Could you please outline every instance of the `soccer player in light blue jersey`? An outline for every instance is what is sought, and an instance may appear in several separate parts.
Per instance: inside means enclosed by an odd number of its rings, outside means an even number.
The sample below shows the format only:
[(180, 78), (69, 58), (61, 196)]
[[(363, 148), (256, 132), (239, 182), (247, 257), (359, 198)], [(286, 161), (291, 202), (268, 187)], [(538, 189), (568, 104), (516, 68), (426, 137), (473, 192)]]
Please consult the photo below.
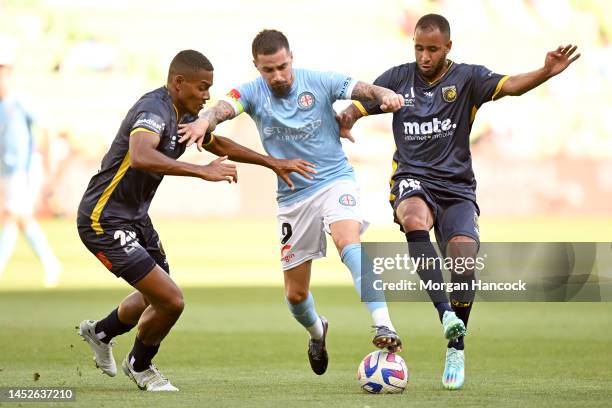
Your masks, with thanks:
[[(367, 226), (359, 208), (359, 191), (353, 171), (342, 148), (338, 126), (332, 104), (338, 99), (352, 99), (379, 104), (384, 111), (394, 112), (404, 105), (403, 97), (387, 89), (357, 81), (349, 76), (331, 72), (320, 72), (292, 68), (292, 55), (287, 38), (280, 31), (263, 29), (253, 40), (252, 51), (255, 65), (261, 76), (230, 91), (225, 98), (200, 116), (197, 122), (181, 127), (181, 141), (200, 146), (206, 133), (213, 131), (218, 123), (231, 119), (245, 112), (253, 118), (257, 126), (264, 148), (269, 155), (279, 158), (300, 158), (312, 163), (316, 173), (309, 177), (293, 176), (293, 188), (288, 187), (279, 178), (277, 194), (281, 260), (284, 276), (287, 305), (295, 318), (310, 334), (308, 356), (313, 371), (320, 376), (327, 370), (328, 358), (325, 344), (328, 322), (316, 312), (313, 297), (309, 290), (312, 260), (326, 256), (326, 232), (330, 234), (343, 262), (351, 272), (356, 289), (360, 294), (362, 276), (360, 235)], [(401, 341), (392, 325), (384, 299), (366, 299), (366, 304), (372, 316), (376, 332), (373, 342), (377, 347), (397, 351), (401, 351)]]
[(0, 41), (0, 175), (4, 205), (4, 224), (0, 242), (0, 276), (1, 276), (14, 250), (20, 229), (24, 234), (27, 241), (41, 261), (45, 272), (44, 283), (45, 287), (56, 287), (63, 268), (51, 249), (42, 229), (33, 216), (36, 193), (36, 188), (33, 179), (35, 164), (33, 132), (33, 116), (25, 107), (12, 90), (12, 79), (14, 54), (9, 40), (3, 37)]

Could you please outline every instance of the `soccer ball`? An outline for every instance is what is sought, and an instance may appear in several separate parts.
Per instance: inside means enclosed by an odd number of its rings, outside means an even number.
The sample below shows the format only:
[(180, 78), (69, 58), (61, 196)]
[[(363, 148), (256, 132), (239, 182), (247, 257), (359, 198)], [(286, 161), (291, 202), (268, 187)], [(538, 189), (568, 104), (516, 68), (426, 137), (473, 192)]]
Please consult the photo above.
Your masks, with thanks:
[(402, 393), (408, 384), (409, 372), (405, 362), (399, 355), (380, 350), (367, 354), (358, 367), (357, 378), (363, 390), (369, 393), (378, 394), (389, 394)]

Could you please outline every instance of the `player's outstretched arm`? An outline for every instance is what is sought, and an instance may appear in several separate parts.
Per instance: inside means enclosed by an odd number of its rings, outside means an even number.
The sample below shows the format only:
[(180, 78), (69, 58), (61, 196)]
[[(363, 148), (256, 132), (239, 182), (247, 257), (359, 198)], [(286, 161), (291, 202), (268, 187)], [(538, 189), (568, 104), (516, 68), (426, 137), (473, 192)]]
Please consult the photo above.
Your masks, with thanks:
[(180, 135), (179, 143), (187, 142), (188, 147), (195, 143), (196, 143), (198, 150), (201, 151), (204, 138), (206, 133), (212, 132), (218, 124), (224, 121), (232, 119), (236, 116), (235, 111), (229, 103), (224, 101), (219, 101), (216, 105), (202, 113), (196, 121), (188, 124), (179, 124), (178, 134)]
[(131, 135), (129, 143), (130, 167), (132, 168), (165, 175), (188, 176), (201, 178), (208, 181), (220, 181), (237, 182), (237, 173), (235, 164), (223, 163), (228, 157), (221, 157), (212, 162), (207, 165), (198, 165), (190, 163), (178, 161), (168, 157), (156, 150), (160, 140), (159, 135), (150, 132), (140, 131)]
[(351, 134), (351, 130), (354, 125), (358, 119), (364, 116), (362, 112), (353, 104), (352, 104), (336, 115), (336, 119), (339, 125), (340, 132), (340, 136), (349, 140), (354, 143), (355, 141)]
[(566, 68), (580, 57), (580, 53), (574, 54), (577, 49), (576, 45), (569, 44), (565, 46), (559, 46), (556, 50), (548, 52), (545, 58), (545, 62), (543, 67), (534, 71), (509, 77), (503, 84), (501, 89), (496, 99), (509, 95), (514, 96), (520, 95), (540, 85), (549, 79), (563, 72)]
[(360, 101), (361, 102), (375, 102), (380, 105), (381, 110), (384, 112), (394, 112), (400, 109), (404, 106), (404, 100), (403, 96), (392, 91), (386, 88), (358, 81), (353, 90), (351, 95), (351, 99)]
[(225, 137), (214, 135), (210, 143), (205, 146), (205, 149), (218, 156), (227, 156), (230, 160), (240, 162), (260, 165), (271, 169), (293, 189), (294, 186), (289, 176), (291, 173), (295, 172), (308, 179), (312, 179), (312, 174), (316, 174), (313, 164), (304, 160), (298, 159), (278, 159), (273, 157), (260, 154)]

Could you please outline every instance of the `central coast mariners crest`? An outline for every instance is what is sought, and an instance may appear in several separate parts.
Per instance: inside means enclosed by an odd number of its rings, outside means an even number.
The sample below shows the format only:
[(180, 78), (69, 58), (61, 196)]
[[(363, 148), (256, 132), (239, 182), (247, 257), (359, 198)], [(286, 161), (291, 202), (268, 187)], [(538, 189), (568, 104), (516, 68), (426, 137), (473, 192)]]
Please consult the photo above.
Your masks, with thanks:
[(450, 85), (452, 86), (442, 87), (442, 94), (443, 100), (450, 103), (455, 101), (457, 97), (457, 90), (455, 85)]
[(300, 93), (297, 99), (299, 109), (304, 110), (309, 110), (313, 108), (315, 103), (315, 97), (313, 93), (307, 91), (305, 92)]

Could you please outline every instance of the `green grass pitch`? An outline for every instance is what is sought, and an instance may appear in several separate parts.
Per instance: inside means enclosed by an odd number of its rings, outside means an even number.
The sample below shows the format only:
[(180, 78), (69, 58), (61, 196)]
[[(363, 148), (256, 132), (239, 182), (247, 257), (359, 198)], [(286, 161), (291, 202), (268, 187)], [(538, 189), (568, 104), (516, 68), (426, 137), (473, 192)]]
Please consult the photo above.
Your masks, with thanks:
[[(225, 222), (164, 222), (157, 225), (167, 250), (176, 280), (185, 288), (186, 310), (160, 350), (155, 362), (182, 392), (155, 396), (138, 390), (120, 371), (115, 379), (103, 375), (94, 367), (88, 346), (77, 337), (75, 327), (84, 318), (99, 318), (107, 314), (129, 291), (126, 285), (110, 276), (80, 244), (71, 221), (47, 222), (43, 224), (66, 269), (58, 290), (41, 290), (41, 269), (22, 241), (0, 282), (0, 387), (70, 387), (76, 390), (76, 403), (40, 403), (21, 406), (154, 407), (430, 407), (608, 407), (612, 391), (610, 353), (612, 342), (612, 303), (476, 303), (466, 341), (467, 385), (460, 391), (444, 391), (440, 385), (445, 346), (433, 306), (425, 303), (391, 303), (391, 315), (405, 343), (404, 356), (412, 377), (403, 395), (366, 395), (360, 391), (355, 376), (359, 360), (373, 349), (367, 309), (358, 302), (348, 275), (332, 248), (328, 248), (329, 258), (314, 265), (313, 288), (318, 311), (330, 319), (329, 339), (330, 367), (322, 378), (311, 373), (306, 356), (307, 335), (286, 310), (276, 255), (276, 230), (273, 222), (242, 222), (228, 226)], [(528, 235), (531, 240), (610, 241), (611, 220), (581, 220), (560, 223), (549, 220), (488, 221), (481, 226), (488, 240), (517, 240)], [(115, 356), (119, 364), (133, 343), (132, 333), (116, 338)], [(387, 227), (369, 230), (367, 240), (396, 240), (402, 236)], [(245, 236), (237, 237), (230, 232), (239, 227)], [(0, 402), (0, 406), (16, 406), (20, 404)]]
[[(98, 318), (108, 312), (128, 290), (31, 292), (6, 292), (0, 298), (0, 345), (0, 386), (62, 386), (75, 388), (77, 401), (65, 406), (228, 407), (236, 406), (345, 407), (438, 407), (442, 406), (489, 407), (606, 407), (610, 400), (612, 369), (609, 358), (612, 334), (612, 305), (604, 303), (531, 304), (483, 303), (475, 306), (466, 345), (468, 382), (461, 391), (443, 391), (440, 382), (445, 344), (432, 306), (421, 303), (391, 304), (391, 312), (407, 346), (403, 354), (411, 374), (408, 388), (403, 395), (366, 395), (360, 391), (355, 375), (359, 360), (372, 349), (369, 317), (365, 308), (358, 304), (351, 288), (321, 287), (314, 289), (319, 312), (323, 313), (331, 320), (328, 341), (330, 364), (327, 374), (319, 378), (310, 371), (305, 351), (307, 336), (286, 311), (281, 288), (255, 288), (194, 288), (185, 290), (186, 309), (178, 324), (163, 344), (156, 360), (159, 367), (181, 390), (178, 394), (153, 395), (141, 391), (120, 372), (113, 379), (102, 374), (93, 366), (89, 347), (76, 336), (74, 326), (83, 318)], [(115, 357), (120, 361), (131, 348), (133, 333), (116, 338)]]

